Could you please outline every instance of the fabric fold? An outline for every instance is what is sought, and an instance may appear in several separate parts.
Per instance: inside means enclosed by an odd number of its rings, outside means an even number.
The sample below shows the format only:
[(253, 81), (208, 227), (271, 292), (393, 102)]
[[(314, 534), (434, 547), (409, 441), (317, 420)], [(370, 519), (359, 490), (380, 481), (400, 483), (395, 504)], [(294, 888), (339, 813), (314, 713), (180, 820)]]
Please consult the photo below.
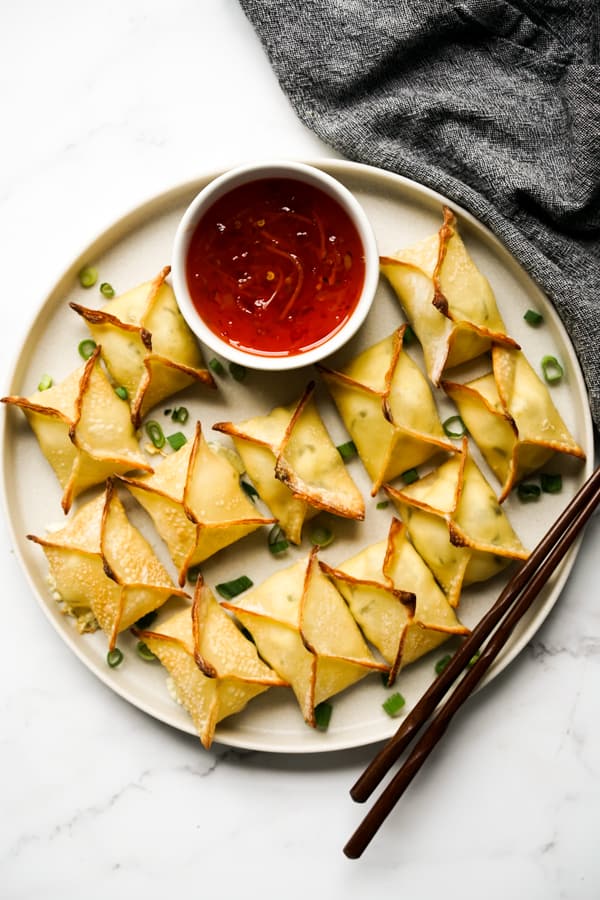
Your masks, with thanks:
[(600, 428), (600, 299), (600, 8), (594, 0), (582, 0), (577, 5), (554, 4), (538, 0), (415, 0), (310, 0), (300, 5), (278, 0), (239, 0), (258, 34), (279, 80), (301, 120), (324, 141), (349, 159), (387, 169), (427, 185), (466, 209), (492, 230), (552, 300), (572, 340), (585, 376), (595, 425)]

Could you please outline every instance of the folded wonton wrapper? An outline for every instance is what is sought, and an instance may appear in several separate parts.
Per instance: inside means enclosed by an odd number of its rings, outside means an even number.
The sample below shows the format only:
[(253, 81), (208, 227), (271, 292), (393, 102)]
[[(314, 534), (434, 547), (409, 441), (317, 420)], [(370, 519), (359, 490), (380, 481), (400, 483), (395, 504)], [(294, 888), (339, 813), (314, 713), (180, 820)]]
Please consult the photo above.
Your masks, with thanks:
[(442, 387), (455, 403), (466, 426), (490, 467), (502, 484), (500, 503), (506, 498), (516, 483), (542, 466), (557, 452), (569, 454), (585, 460), (585, 454), (572, 437), (553, 403), (549, 391), (530, 365), (522, 352), (497, 346), (492, 351), (493, 372), (466, 384), (443, 381)]
[(160, 535), (166, 543), (172, 558), (179, 571), (179, 583), (183, 586), (189, 568), (199, 563), (260, 527), (275, 521), (260, 515), (240, 486), (238, 473), (222, 455), (212, 450), (204, 439), (200, 423), (197, 423), (194, 438), (175, 453), (168, 455), (152, 475), (139, 478), (125, 478), (121, 479), (151, 517)]
[(187, 606), (172, 613), (158, 627), (151, 630), (135, 630), (137, 634), (168, 670), (173, 680), (178, 698), (191, 716), (203, 746), (208, 749), (212, 743), (217, 723), (225, 718), (242, 710), (250, 700), (274, 686), (286, 686), (285, 682), (259, 658), (254, 644), (244, 637), (231, 618), (222, 608), (200, 578), (197, 583), (192, 607)]
[(134, 424), (137, 428), (147, 411), (167, 397), (196, 382), (215, 387), (212, 375), (204, 366), (198, 342), (180, 313), (172, 288), (165, 280), (171, 269), (166, 266), (156, 278), (108, 301), (101, 310), (90, 309), (75, 303), (69, 305), (84, 318), (94, 341), (102, 346), (102, 356), (115, 383), (126, 388), (131, 402), (131, 415)]
[(293, 689), (307, 724), (315, 727), (315, 706), (376, 670), (388, 672), (388, 666), (377, 662), (371, 654), (343, 598), (320, 568), (315, 549), (309, 557), (271, 576), (259, 586), (247, 592), (236, 604), (227, 602), (222, 605), (231, 610), (252, 635), (260, 655)]
[(104, 493), (85, 504), (75, 513), (64, 527), (45, 538), (30, 535), (26, 536), (42, 547), (49, 563), (51, 580), (67, 610), (75, 615), (86, 609), (91, 609), (99, 625), (108, 636), (110, 649), (114, 647), (118, 633), (129, 628), (143, 616), (159, 607), (172, 595), (188, 596), (177, 588), (145, 539), (129, 521), (110, 478)]
[(381, 484), (424, 462), (440, 451), (456, 452), (456, 446), (446, 439), (428, 383), (418, 367), (402, 347), (406, 325), (360, 354), (341, 371), (335, 371), (319, 366), (340, 414), (373, 483), (372, 494), (376, 494)]
[(43, 391), (39, 391), (28, 398), (18, 397), (4, 397), (3, 402), (19, 406), (24, 412), (37, 438), (43, 453), (54, 470), (63, 489), (62, 506), (66, 514), (70, 509), (74, 498), (91, 486), (102, 483), (111, 475), (136, 470), (153, 471), (141, 453), (130, 417), (128, 405), (119, 398), (110, 384), (100, 364), (100, 348), (97, 347), (86, 363), (61, 382)]
[(467, 635), (468, 629), (460, 623), (453, 608), (436, 582), (430, 570), (408, 540), (405, 525), (393, 518), (388, 539), (372, 545), (334, 569), (321, 562), (321, 567), (332, 579), (346, 600), (354, 618), (367, 638), (390, 664), (389, 685), (393, 684), (400, 669), (446, 641), (450, 635)]
[(495, 575), (508, 565), (511, 559), (526, 559), (528, 555), (511, 526), (492, 489), (469, 454), (467, 438), (463, 438), (461, 453), (450, 459), (428, 475), (400, 491), (385, 485), (387, 492), (397, 506), (414, 546), (433, 572), (453, 607), (458, 604), (462, 586), (485, 580)]
[(320, 417), (314, 402), (314, 383), (310, 383), (298, 402), (285, 407), (277, 407), (265, 416), (261, 416), (236, 424), (229, 422), (215, 424), (213, 428), (231, 436), (244, 465), (260, 496), (277, 519), (287, 538), (294, 543), (300, 543), (303, 524), (306, 519), (321, 510), (353, 519), (363, 519), (365, 514), (363, 499), (347, 470)]
[(428, 375), (436, 386), (444, 370), (471, 360), (489, 350), (492, 342), (518, 348), (518, 344), (507, 335), (489, 282), (477, 268), (468, 253), (456, 228), (456, 219), (453, 213), (445, 207), (443, 224), (438, 233), (429, 237), (391, 257), (381, 257), (381, 270), (394, 289), (422, 346)]

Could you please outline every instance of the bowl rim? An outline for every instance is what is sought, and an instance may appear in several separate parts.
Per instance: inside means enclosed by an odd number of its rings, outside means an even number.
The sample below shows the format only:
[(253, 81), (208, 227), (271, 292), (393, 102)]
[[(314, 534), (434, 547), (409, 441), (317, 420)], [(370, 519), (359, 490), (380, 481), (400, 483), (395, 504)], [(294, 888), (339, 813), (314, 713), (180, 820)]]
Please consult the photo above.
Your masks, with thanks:
[[(215, 177), (197, 193), (186, 209), (177, 227), (172, 248), (171, 277), (178, 306), (187, 324), (200, 341), (212, 351), (230, 362), (252, 369), (267, 371), (284, 371), (304, 367), (320, 361), (336, 352), (354, 336), (364, 322), (374, 301), (379, 279), (379, 256), (374, 230), (365, 211), (350, 189), (335, 177), (311, 164), (292, 160), (261, 160), (234, 167), (223, 172)], [(221, 338), (204, 323), (192, 301), (187, 284), (185, 264), (191, 238), (200, 219), (211, 205), (230, 190), (257, 179), (287, 177), (308, 183), (322, 190), (338, 202), (351, 219), (357, 230), (364, 250), (365, 270), (363, 286), (354, 310), (341, 328), (318, 345), (306, 351), (286, 356), (273, 356), (254, 354), (232, 346)]]

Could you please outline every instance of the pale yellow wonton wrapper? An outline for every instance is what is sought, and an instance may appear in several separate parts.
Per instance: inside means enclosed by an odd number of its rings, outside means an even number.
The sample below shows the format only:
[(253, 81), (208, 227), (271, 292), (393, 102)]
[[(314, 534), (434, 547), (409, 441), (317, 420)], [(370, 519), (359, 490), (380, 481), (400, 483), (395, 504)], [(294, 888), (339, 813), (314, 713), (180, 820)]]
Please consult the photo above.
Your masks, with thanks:
[(569, 454), (584, 460), (586, 455), (570, 434), (552, 400), (547, 388), (535, 372), (521, 351), (495, 346), (492, 351), (493, 372), (465, 384), (445, 381), (441, 385), (456, 405), (467, 428), (493, 472), (502, 484), (500, 503), (504, 500), (517, 482), (546, 464), (556, 452)]
[(214, 424), (214, 429), (231, 436), (247, 472), (262, 499), (277, 519), (288, 540), (300, 544), (303, 522), (321, 510), (352, 519), (363, 519), (365, 514), (363, 498), (347, 470), (320, 417), (314, 401), (314, 383), (310, 383), (299, 401), (288, 406), (274, 408), (268, 415), (256, 417), (238, 424), (227, 422)]
[(344, 600), (333, 584), (320, 569), (315, 548), (309, 557), (275, 573), (257, 587), (247, 592), (235, 603), (223, 603), (251, 633), (261, 656), (293, 689), (305, 720), (312, 727), (316, 726), (314, 709), (318, 704), (374, 671), (388, 671), (388, 666), (374, 660)]
[(136, 470), (153, 471), (141, 452), (130, 417), (128, 405), (119, 398), (110, 384), (100, 364), (100, 348), (97, 347), (86, 363), (57, 384), (28, 398), (10, 396), (2, 398), (3, 402), (21, 407), (37, 438), (43, 453), (54, 470), (63, 489), (62, 506), (65, 513), (69, 512), (74, 498), (91, 486), (102, 483), (111, 475)]
[(468, 253), (456, 228), (456, 218), (448, 208), (444, 207), (444, 222), (439, 232), (408, 248), (398, 251), (393, 257), (381, 257), (381, 270), (394, 289), (422, 346), (427, 372), (433, 384), (438, 385), (443, 371), (473, 359), (489, 350), (492, 342), (518, 348), (518, 344), (508, 336), (489, 282), (477, 268)]
[(388, 684), (392, 685), (401, 669), (444, 642), (452, 635), (465, 635), (469, 630), (460, 623), (453, 608), (436, 582), (429, 568), (408, 540), (404, 524), (394, 517), (391, 524), (388, 539), (369, 546), (336, 568), (321, 563), (321, 567), (331, 578), (348, 603), (351, 612), (367, 639), (375, 646), (390, 665)]
[(137, 428), (147, 411), (167, 397), (198, 381), (214, 388), (214, 380), (204, 365), (199, 345), (180, 312), (172, 288), (165, 280), (171, 270), (167, 265), (153, 281), (144, 283), (108, 301), (101, 310), (90, 309), (75, 303), (69, 305), (84, 319), (95, 342), (102, 346), (102, 356), (115, 383), (126, 388), (130, 399), (132, 421)]
[(340, 371), (331, 370), (323, 366), (318, 367), (327, 385), (345, 425), (357, 448), (358, 453), (373, 483), (372, 494), (376, 494), (383, 482), (391, 480), (404, 472), (421, 464), (440, 451), (456, 453), (456, 446), (446, 439), (429, 385), (418, 367), (403, 349), (403, 342), (406, 326), (402, 326), (394, 333), (363, 352)]
[(152, 475), (139, 478), (121, 478), (127, 487), (152, 518), (159, 534), (166, 543), (172, 559), (179, 571), (179, 584), (183, 586), (189, 569), (263, 525), (274, 521), (259, 514), (240, 486), (238, 473), (224, 456), (212, 450), (204, 439), (201, 426), (198, 421), (193, 440), (185, 444), (175, 453), (168, 455)]
[(461, 453), (442, 464), (439, 468), (400, 491), (386, 484), (385, 489), (396, 505), (406, 526), (413, 545), (432, 571), (453, 606), (458, 604), (462, 586), (488, 579), (506, 567), (512, 559), (526, 559), (528, 555), (499, 504), (495, 494), (478, 467), (469, 455), (467, 438), (463, 438)]
[(172, 612), (155, 628), (135, 631), (166, 668), (173, 679), (178, 698), (191, 716), (203, 746), (208, 749), (212, 743), (217, 723), (225, 718), (242, 710), (249, 701), (273, 686), (287, 686), (285, 682), (259, 658), (254, 644), (244, 637), (229, 615), (223, 610), (210, 591), (199, 578), (195, 591), (193, 605)]
[(118, 633), (129, 628), (143, 616), (159, 607), (172, 595), (188, 596), (177, 588), (145, 539), (129, 521), (124, 508), (114, 488), (113, 481), (109, 479), (103, 494), (81, 506), (63, 528), (43, 538), (31, 534), (26, 537), (41, 546), (48, 560), (51, 581), (68, 611), (75, 615), (84, 610), (91, 609), (99, 625), (109, 638), (109, 648), (114, 648)]

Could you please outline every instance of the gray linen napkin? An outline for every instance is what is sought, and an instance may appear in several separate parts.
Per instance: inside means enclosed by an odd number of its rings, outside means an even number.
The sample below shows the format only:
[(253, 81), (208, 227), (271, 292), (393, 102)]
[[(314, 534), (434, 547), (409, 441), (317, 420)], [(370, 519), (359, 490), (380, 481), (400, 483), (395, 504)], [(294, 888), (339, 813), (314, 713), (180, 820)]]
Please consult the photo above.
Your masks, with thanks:
[(552, 300), (576, 348), (586, 379), (595, 426), (600, 426), (600, 6), (596, 0), (317, 0), (239, 0), (262, 41), (277, 77), (301, 119), (323, 140), (349, 158), (388, 169), (414, 179), (446, 195), (483, 221), (503, 242)]

